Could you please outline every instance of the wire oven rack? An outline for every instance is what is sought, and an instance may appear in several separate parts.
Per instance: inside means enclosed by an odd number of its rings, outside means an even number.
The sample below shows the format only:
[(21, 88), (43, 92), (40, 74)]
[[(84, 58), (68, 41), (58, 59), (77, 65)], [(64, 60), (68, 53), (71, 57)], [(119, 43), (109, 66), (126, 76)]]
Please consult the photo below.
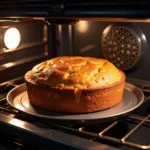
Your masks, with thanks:
[[(100, 142), (105, 142), (106, 141), (121, 145), (126, 145), (133, 148), (146, 149), (150, 149), (150, 132), (147, 131), (150, 131), (150, 116), (149, 111), (150, 113), (150, 106), (145, 116), (130, 114), (126, 116), (122, 119), (114, 121), (109, 123), (100, 124), (80, 125), (73, 125), (69, 124), (65, 125), (61, 124), (48, 123), (43, 120), (42, 119), (34, 122), (37, 126), (41, 126), (43, 127), (47, 126), (50, 128), (61, 131), (67, 133), (82, 137), (87, 138), (93, 141)], [(26, 114), (24, 114), (13, 108), (6, 102), (6, 100), (5, 95), (0, 101), (0, 113), (7, 115), (12, 118), (14, 117), (18, 119), (30, 122), (30, 120)], [(136, 132), (142, 128), (143, 127), (144, 127), (148, 130), (144, 130), (140, 132), (140, 137), (141, 141), (144, 139), (147, 139), (145, 144), (135, 141), (136, 133)], [(148, 90), (147, 85), (143, 85), (136, 83), (140, 88), (144, 87), (145, 90), (146, 87), (146, 89), (147, 94), (150, 90), (148, 92)], [(6, 85), (12, 87), (17, 86), (17, 84), (12, 82), (10, 82)], [(124, 122), (126, 124), (132, 124), (132, 127), (127, 127), (128, 129), (126, 130), (126, 126), (124, 126)], [(146, 99), (145, 103), (148, 102), (150, 103), (149, 99), (149, 95), (144, 98)], [(115, 128), (116, 129), (114, 134), (112, 136), (113, 129)], [(130, 139), (134, 134), (134, 138), (130, 140)], [(146, 134), (148, 135), (147, 138), (146, 138)], [(150, 87), (150, 85), (148, 85), (148, 87)], [(120, 132), (119, 134), (116, 132)], [(121, 126), (121, 128), (118, 127)], [(125, 129), (126, 131), (124, 132)]]

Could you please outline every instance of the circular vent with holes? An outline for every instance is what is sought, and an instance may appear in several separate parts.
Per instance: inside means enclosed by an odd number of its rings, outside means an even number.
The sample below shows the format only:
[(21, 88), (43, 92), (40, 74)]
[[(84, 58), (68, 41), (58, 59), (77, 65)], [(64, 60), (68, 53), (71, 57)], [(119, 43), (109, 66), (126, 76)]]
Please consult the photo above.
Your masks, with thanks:
[[(140, 33), (139, 35), (138, 33), (140, 32), (135, 33), (137, 32), (131, 28), (127, 27), (129, 26), (117, 25), (111, 25), (113, 26), (109, 26), (103, 31), (102, 46), (102, 51), (104, 58), (110, 61), (119, 68), (123, 70), (128, 70), (135, 66), (139, 60), (141, 56), (141, 42), (142, 42)], [(142, 36), (144, 35), (143, 33)]]

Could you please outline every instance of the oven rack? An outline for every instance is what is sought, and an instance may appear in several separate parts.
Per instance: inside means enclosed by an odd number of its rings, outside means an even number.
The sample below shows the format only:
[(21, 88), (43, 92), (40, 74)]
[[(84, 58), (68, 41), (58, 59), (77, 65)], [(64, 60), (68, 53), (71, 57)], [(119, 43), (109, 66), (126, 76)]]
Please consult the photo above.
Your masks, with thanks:
[[(150, 149), (150, 140), (148, 145), (144, 145), (133, 142), (127, 141), (128, 137), (130, 136), (140, 128), (144, 123), (148, 123), (150, 126), (150, 114), (145, 117), (130, 115), (126, 116), (126, 119), (131, 119), (137, 122), (138, 122), (133, 129), (121, 138), (119, 139), (111, 136), (105, 135), (106, 132), (110, 130), (120, 122), (123, 120), (118, 120), (113, 122), (107, 126), (101, 131), (97, 133), (86, 130), (87, 125), (83, 126), (78, 125), (80, 127), (76, 127), (77, 125), (65, 125), (49, 123), (48, 126), (51, 128), (59, 130), (63, 132), (71, 133), (72, 134), (76, 134), (77, 136), (81, 136), (81, 137), (86, 135), (86, 139), (88, 136), (88, 138), (92, 137), (92, 140), (97, 141), (100, 139), (106, 140), (107, 141), (114, 142), (120, 144), (126, 145), (131, 147), (143, 149)], [(8, 116), (13, 118), (13, 117), (21, 119), (26, 121), (33, 122), (32, 118), (29, 119), (26, 115), (12, 108), (6, 102), (4, 98), (3, 101), (0, 102), (4, 104), (0, 106), (0, 113), (7, 113)], [(37, 122), (34, 120), (38, 126), (40, 126), (39, 125), (43, 127), (46, 126), (44, 120), (38, 120)], [(89, 127), (93, 125), (88, 125), (88, 128), (91, 128)], [(143, 138), (145, 137), (140, 137)]]
[(123, 144), (128, 146), (137, 148), (142, 149), (146, 149), (146, 150), (150, 149), (150, 144), (146, 145), (142, 145), (137, 143), (126, 141), (127, 138), (134, 132), (140, 128), (144, 123), (145, 122), (146, 122), (150, 123), (150, 115), (149, 115), (144, 118), (142, 118), (134, 116), (128, 116), (129, 118), (140, 121), (134, 128), (123, 137), (121, 138), (120, 139), (105, 135), (105, 133), (119, 123), (119, 121), (115, 121), (108, 126), (104, 129), (101, 131), (97, 133), (95, 133), (84, 130), (86, 128), (84, 127), (80, 127), (77, 129), (71, 128), (64, 126), (55, 124), (55, 126), (60, 127), (58, 128), (63, 128), (63, 129), (72, 131), (79, 132), (83, 134), (85, 134), (89, 136), (92, 136), (94, 140), (95, 139), (99, 139), (97, 138), (101, 139), (108, 140), (111, 142), (113, 142)]
[[(135, 126), (121, 138), (117, 138), (106, 134), (108, 132), (113, 128), (123, 121), (121, 120), (114, 121), (105, 126), (105, 128), (104, 128), (98, 132), (95, 132), (91, 131), (91, 129), (93, 125), (92, 124), (86, 125), (78, 125), (64, 124), (66, 125), (60, 124), (55, 124), (50, 122), (48, 123), (41, 119), (35, 119), (31, 117), (31, 118), (27, 115), (11, 107), (7, 102), (5, 97), (1, 99), (0, 100), (0, 113), (1, 113), (8, 116), (12, 118), (15, 118), (24, 121), (30, 122), (36, 124), (36, 125), (41, 127), (41, 128), (46, 126), (55, 130), (58, 130), (67, 133), (82, 137), (87, 138), (93, 141), (98, 142), (100, 141), (98, 140), (104, 140), (104, 143), (108, 141), (109, 142), (116, 143), (120, 145), (123, 145), (128, 146), (133, 148), (144, 149), (150, 149), (150, 140), (148, 144), (140, 144), (136, 142), (128, 141), (128, 138), (137, 131), (143, 126), (146, 124), (150, 129), (150, 115), (148, 111), (147, 116), (139, 116), (132, 114), (130, 114), (126, 116), (122, 119), (126, 119), (127, 121), (131, 121), (135, 123)], [(17, 85), (17, 84), (12, 82), (10, 82), (6, 84), (12, 87), (18, 86)], [(149, 98), (145, 97), (145, 98), (147, 102)], [(145, 138), (141, 136), (141, 140), (143, 138)]]

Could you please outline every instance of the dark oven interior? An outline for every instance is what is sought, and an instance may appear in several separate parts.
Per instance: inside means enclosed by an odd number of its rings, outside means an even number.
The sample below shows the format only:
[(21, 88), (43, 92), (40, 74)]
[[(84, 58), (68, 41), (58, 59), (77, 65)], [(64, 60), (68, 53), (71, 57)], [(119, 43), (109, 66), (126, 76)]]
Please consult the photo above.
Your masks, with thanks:
[[(48, 0), (39, 1), (12, 1), (0, 2), (1, 7), (0, 12), (0, 89), (0, 149), (19, 149), (24, 150), (35, 149), (39, 150), (44, 149), (87, 149), (91, 150), (104, 149), (150, 149), (150, 72), (150, 54), (149, 47), (150, 43), (149, 22), (150, 13), (148, 9), (149, 3), (148, 1), (137, 2), (132, 0), (122, 3), (116, 0), (114, 3), (108, 0), (107, 4), (103, 1), (100, 2), (88, 0), (86, 4), (84, 1), (46, 1)], [(58, 121), (56, 122), (51, 120), (33, 116), (13, 108), (7, 101), (7, 94), (13, 89), (24, 83), (24, 74), (35, 65), (45, 60), (56, 57), (57, 56), (88, 56), (107, 59), (113, 63), (119, 68), (125, 72), (127, 77), (126, 81), (131, 84), (136, 85), (144, 94), (144, 101), (142, 105), (134, 111), (119, 118), (114, 118), (105, 122), (84, 122), (84, 120), (80, 122), (66, 122)], [(15, 28), (19, 30), (20, 34), (20, 41), (19, 45), (12, 49), (6, 44), (5, 37), (7, 30), (11, 28)], [(12, 41), (16, 37), (13, 33)], [(116, 6), (120, 8), (119, 10)]]
[[(101, 149), (104, 147), (117, 149), (144, 148), (149, 149), (149, 118), (150, 102), (148, 101), (149, 97), (149, 83), (141, 80), (144, 79), (149, 80), (148, 75), (145, 79), (146, 75), (136, 74), (140, 69), (144, 71), (144, 67), (140, 64), (137, 68), (133, 68), (123, 71), (127, 72), (129, 82), (138, 86), (145, 92), (145, 101), (143, 105), (131, 114), (122, 117), (117, 120), (114, 119), (108, 122), (99, 122), (90, 124), (82, 122), (73, 124), (69, 122), (61, 123), (30, 116), (11, 107), (6, 101), (7, 93), (13, 88), (25, 82), (24, 81), (23, 77), (26, 71), (33, 67), (36, 64), (40, 62), (57, 56), (68, 55), (76, 55), (89, 56), (103, 58), (102, 51), (102, 35), (104, 29), (113, 24), (119, 24), (121, 23), (87, 22), (83, 21), (79, 22), (75, 25), (47, 25), (45, 22), (37, 20), (31, 20), (29, 21), (17, 22), (12, 26), (19, 29), (21, 33), (21, 43), (15, 50), (9, 50), (5, 48), (2, 48), (1, 53), (1, 68), (0, 105), (1, 120), (0, 122), (1, 126), (0, 130), (3, 137), (0, 144), (2, 148), (10, 149), (14, 148), (27, 149), (45, 149), (46, 146), (55, 149), (62, 147), (70, 149), (94, 149), (98, 148)], [(136, 24), (145, 31), (146, 35), (149, 35), (146, 32), (147, 28), (147, 24)], [(86, 24), (89, 24), (88, 29), (86, 28)], [(129, 25), (125, 23), (122, 27)], [(83, 22), (83, 28), (81, 24), (79, 24)]]

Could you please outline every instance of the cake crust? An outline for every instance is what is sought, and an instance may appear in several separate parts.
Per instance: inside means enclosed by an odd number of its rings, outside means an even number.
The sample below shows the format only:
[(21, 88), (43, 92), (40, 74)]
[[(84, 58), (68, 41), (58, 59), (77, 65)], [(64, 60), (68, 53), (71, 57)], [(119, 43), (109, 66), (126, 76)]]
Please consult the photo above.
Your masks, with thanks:
[[(110, 108), (120, 102), (122, 98), (124, 89), (125, 77), (124, 73), (119, 70), (112, 64), (106, 60), (87, 57), (58, 57), (42, 63), (32, 68), (33, 69), (26, 73), (25, 78), (29, 100), (33, 105), (47, 110), (54, 111), (72, 113), (85, 113), (98, 111)], [(47, 73), (43, 74), (43, 69), (47, 70)]]

